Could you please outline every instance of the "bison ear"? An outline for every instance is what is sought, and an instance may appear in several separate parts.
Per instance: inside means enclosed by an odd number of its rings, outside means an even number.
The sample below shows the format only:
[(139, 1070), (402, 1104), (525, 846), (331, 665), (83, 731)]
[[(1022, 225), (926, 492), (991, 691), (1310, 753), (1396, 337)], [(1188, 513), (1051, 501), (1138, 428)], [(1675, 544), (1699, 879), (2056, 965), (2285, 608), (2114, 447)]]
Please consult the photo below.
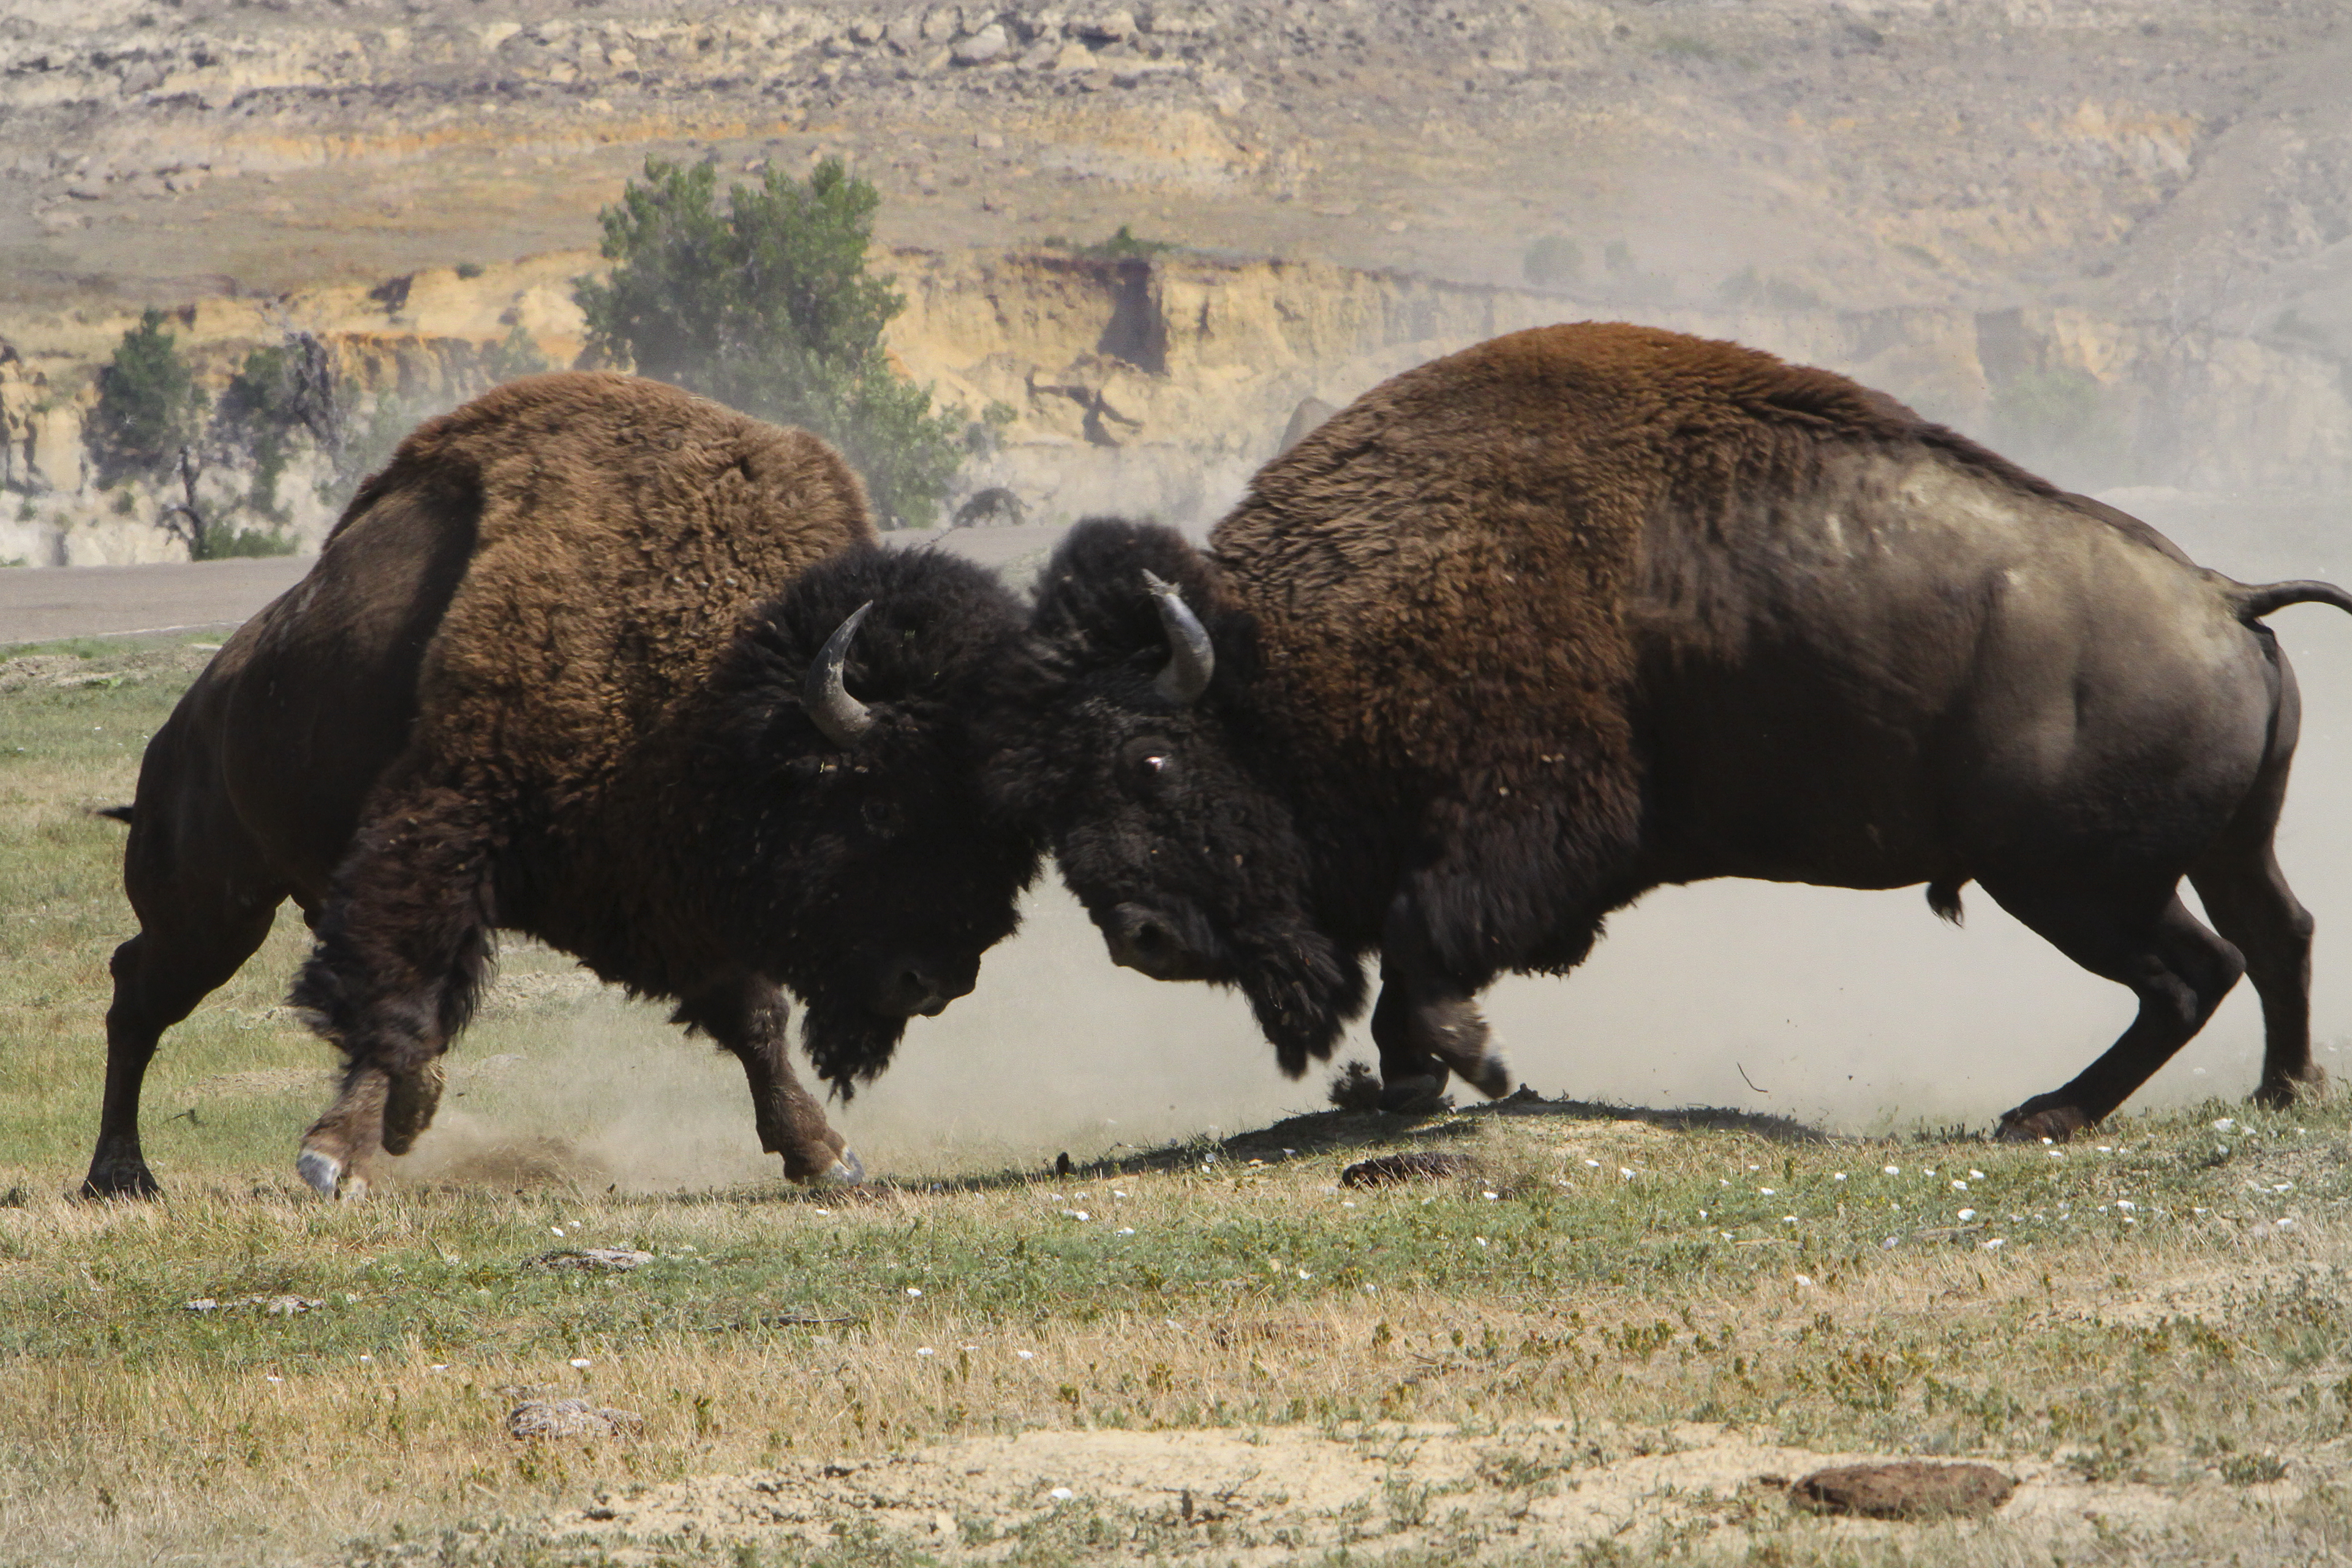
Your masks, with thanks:
[(1207, 690), (1214, 673), (1215, 653), (1213, 640), (1176, 588), (1148, 569), (1141, 574), (1147, 589), (1153, 596), (1171, 650), (1170, 659), (1154, 680), (1155, 691), (1180, 708), (1192, 706)]
[(843, 678), (847, 650), (858, 628), (875, 605), (869, 600), (845, 618), (831, 636), (803, 678), (803, 703), (812, 721), (834, 743), (845, 750), (854, 749), (861, 737), (872, 728), (876, 721), (868, 707), (848, 693)]

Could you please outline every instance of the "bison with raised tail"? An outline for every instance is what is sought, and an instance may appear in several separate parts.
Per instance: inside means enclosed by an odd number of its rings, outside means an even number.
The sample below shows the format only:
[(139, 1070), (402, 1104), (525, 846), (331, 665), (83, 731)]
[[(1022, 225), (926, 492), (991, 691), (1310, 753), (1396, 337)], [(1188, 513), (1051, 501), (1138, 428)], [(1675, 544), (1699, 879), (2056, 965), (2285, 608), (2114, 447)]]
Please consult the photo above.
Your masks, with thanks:
[[(1118, 962), (1155, 976), (1239, 985), (1290, 1073), (1328, 1052), (1363, 999), (1362, 955), (1380, 951), (1381, 991), (1370, 1023), (1391, 1104), (1425, 1103), (1453, 1070), (1491, 1095), (1508, 1084), (1473, 998), (1502, 972), (1566, 972), (1586, 956), (1608, 915), (1657, 885), (1732, 876), (1874, 889), (1926, 882), (1931, 906), (1953, 917), (1969, 879), (2081, 965), (2137, 994), (2137, 1021), (2087, 1071), (2003, 1116), (2008, 1135), (2063, 1138), (2110, 1114), (2197, 1031), (2242, 972), (2252, 972), (2269, 1032), (2260, 1098), (2277, 1104), (2321, 1079), (2307, 1046), (2309, 921), (2271, 852), (2299, 719), (2293, 674), (2261, 616), (2290, 603), (2352, 604), (2324, 583), (2247, 587), (2200, 568), (2144, 523), (2049, 484), (1849, 380), (1732, 345), (1625, 325), (1580, 324), (1517, 333), (1399, 375), (1265, 468), (1201, 554), (1166, 529), (1102, 520), (1081, 526), (1045, 569), (1026, 663), (1002, 716), (995, 788), (1039, 824)], [(2186, 874), (2221, 934), (2193, 920), (2175, 894)]]
[(612, 374), (557, 374), (512, 383), (417, 429), (351, 502), (310, 574), (230, 638), (148, 747), (131, 814), (124, 879), (142, 930), (115, 953), (105, 1104), (86, 1193), (152, 1194), (136, 1126), (140, 1085), (160, 1035), (247, 961), (290, 896), (318, 933), (293, 997), (348, 1059), (343, 1093), (302, 1141), (299, 1169), (322, 1193), (359, 1191), (376, 1149), (403, 1153), (433, 1117), (445, 1047), (468, 1019), (498, 927), (533, 933), (639, 994), (675, 998), (677, 1021), (711, 1036), (746, 1068), (760, 1141), (800, 1181), (863, 1173), (789, 1062), (784, 986), (804, 999), (803, 1038), (817, 1068), (844, 1092), (886, 1066), (910, 1016), (934, 1013), (972, 986), (981, 953), (1015, 927), (1015, 896), (1034, 873), (1034, 838), (984, 808), (970, 713), (975, 687), (1004, 668), (1024, 629), (1019, 604), (986, 572), (949, 557), (878, 549), (859, 481), (828, 446), (649, 381)]

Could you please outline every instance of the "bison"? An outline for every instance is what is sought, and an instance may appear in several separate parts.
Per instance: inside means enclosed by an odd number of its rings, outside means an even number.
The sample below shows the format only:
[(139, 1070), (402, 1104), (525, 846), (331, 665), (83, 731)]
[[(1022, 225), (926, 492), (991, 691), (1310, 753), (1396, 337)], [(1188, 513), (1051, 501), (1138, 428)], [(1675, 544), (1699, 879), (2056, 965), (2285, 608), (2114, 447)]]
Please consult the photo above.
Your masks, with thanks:
[(298, 1169), (322, 1194), (363, 1191), (373, 1152), (404, 1152), (431, 1119), (441, 1084), (440, 1054), (468, 1020), (499, 927), (534, 934), (637, 994), (676, 1000), (675, 1021), (708, 1035), (743, 1063), (761, 1142), (796, 1180), (861, 1178), (861, 1165), (796, 1077), (788, 1054), (786, 986), (804, 999), (803, 1041), (817, 1069), (845, 1095), (886, 1066), (908, 1021), (970, 991), (982, 951), (1009, 933), (1038, 856), (1034, 835), (984, 807), (971, 691), (1013, 658), (1025, 626), (1021, 605), (986, 571), (948, 556), (878, 548), (859, 480), (814, 436), (764, 425), (664, 384), (613, 374), (562, 374), (513, 382), (418, 428), (352, 500), (310, 574), (229, 638), (148, 745), (131, 816), (124, 881), (142, 930), (114, 954), (104, 1110), (86, 1194), (153, 1194), (136, 1125), (140, 1085), (161, 1033), (240, 968), (290, 896), (317, 934), (292, 999), (347, 1060), (341, 1095), (302, 1140)]
[[(991, 790), (1039, 826), (1118, 962), (1153, 976), (1237, 984), (1291, 1075), (1328, 1052), (1365, 996), (1360, 958), (1378, 949), (1381, 988), (1370, 1019), (1388, 1105), (1427, 1104), (1453, 1070), (1491, 1096), (1509, 1082), (1473, 998), (1500, 973), (1566, 973), (1589, 952), (1607, 915), (1659, 885), (1732, 876), (1869, 889), (1927, 883), (1929, 905), (1954, 920), (1969, 880), (2082, 966), (2137, 994), (2136, 1022), (2087, 1071), (2003, 1115), (2008, 1136), (2061, 1139), (2107, 1116), (2192, 1036), (2249, 969), (2266, 1012), (2265, 1103), (2321, 1080), (2307, 1044), (2309, 917), (2287, 888), (2271, 849), (2299, 722), (2293, 673), (2261, 617), (2290, 603), (2352, 604), (2325, 583), (2246, 586), (2203, 569), (2137, 519), (2055, 487), (1848, 379), (1735, 345), (1627, 325), (1585, 323), (1515, 333), (1396, 376), (1270, 463), (1199, 552), (1168, 529), (1107, 519), (1081, 524), (1045, 567), (1023, 664), (1003, 686)], [(2175, 895), (2186, 874), (2221, 934), (2198, 922)]]

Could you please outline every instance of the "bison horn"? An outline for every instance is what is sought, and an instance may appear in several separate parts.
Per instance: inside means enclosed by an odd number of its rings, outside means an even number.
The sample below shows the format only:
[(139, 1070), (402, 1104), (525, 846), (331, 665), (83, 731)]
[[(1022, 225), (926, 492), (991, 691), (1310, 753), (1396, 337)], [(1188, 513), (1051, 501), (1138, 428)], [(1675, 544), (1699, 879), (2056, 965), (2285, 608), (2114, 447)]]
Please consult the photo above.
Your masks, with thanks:
[(1143, 574), (1147, 587), (1153, 595), (1171, 650), (1171, 658), (1155, 680), (1155, 690), (1181, 708), (1192, 706), (1207, 689), (1214, 673), (1215, 653), (1209, 635), (1176, 589), (1148, 570)]
[(826, 737), (844, 749), (851, 749), (876, 721), (867, 706), (848, 693), (843, 680), (847, 649), (862, 622), (874, 606), (870, 600), (845, 618), (824, 644), (815, 662), (808, 668), (802, 699), (811, 720)]

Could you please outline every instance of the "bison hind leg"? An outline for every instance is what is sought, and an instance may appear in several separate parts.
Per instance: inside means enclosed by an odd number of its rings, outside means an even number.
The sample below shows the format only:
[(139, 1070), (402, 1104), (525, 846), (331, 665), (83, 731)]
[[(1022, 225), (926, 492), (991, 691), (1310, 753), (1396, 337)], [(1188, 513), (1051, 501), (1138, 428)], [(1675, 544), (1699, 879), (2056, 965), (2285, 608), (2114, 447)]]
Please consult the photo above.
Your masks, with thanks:
[(2095, 873), (2069, 879), (2063, 871), (2045, 870), (2030, 881), (1983, 881), (1988, 892), (2009, 911), (2084, 968), (2134, 990), (2140, 1010), (2124, 1034), (2087, 1068), (2058, 1090), (2034, 1097), (2003, 1115), (1999, 1131), (2005, 1140), (2064, 1139), (2104, 1120), (2135, 1092), (2198, 1032), (2246, 969), (2239, 951), (2193, 919), (2167, 883), (2154, 888), (2101, 887)]

